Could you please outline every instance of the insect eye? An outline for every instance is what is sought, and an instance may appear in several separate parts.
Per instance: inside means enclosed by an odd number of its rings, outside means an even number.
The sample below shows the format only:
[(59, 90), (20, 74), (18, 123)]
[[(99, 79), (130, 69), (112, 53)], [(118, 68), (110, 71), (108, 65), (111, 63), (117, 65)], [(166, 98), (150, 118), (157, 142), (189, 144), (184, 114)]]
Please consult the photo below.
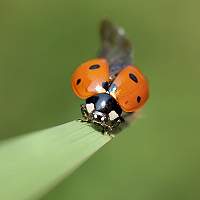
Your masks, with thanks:
[(134, 74), (130, 73), (129, 74), (129, 78), (135, 82), (138, 83), (138, 79), (137, 78)]
[(94, 64), (96, 65), (92, 65), (88, 68), (91, 70), (94, 70), (100, 68), (100, 65), (98, 64)]

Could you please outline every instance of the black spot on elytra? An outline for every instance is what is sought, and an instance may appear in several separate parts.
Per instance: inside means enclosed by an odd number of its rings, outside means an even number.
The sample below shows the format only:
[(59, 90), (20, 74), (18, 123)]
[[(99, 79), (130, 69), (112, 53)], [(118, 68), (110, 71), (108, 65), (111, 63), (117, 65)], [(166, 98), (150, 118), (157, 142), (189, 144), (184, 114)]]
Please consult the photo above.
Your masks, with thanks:
[(141, 99), (141, 97), (139, 95), (137, 98), (137, 102), (140, 103)]
[(79, 85), (81, 81), (80, 77), (78, 80), (77, 78), (76, 85)]
[(129, 74), (129, 78), (135, 82), (138, 83), (138, 79), (137, 78), (134, 74), (130, 73)]
[(91, 65), (89, 68), (90, 70), (94, 70), (100, 68), (100, 65), (96, 64), (95, 65)]

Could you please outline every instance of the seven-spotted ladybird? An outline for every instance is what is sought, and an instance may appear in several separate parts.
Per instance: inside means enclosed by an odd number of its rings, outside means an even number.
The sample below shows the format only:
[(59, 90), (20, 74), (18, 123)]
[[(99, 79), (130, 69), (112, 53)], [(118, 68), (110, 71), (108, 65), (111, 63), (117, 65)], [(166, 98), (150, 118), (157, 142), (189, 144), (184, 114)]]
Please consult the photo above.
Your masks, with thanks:
[(86, 103), (81, 105), (81, 109), (83, 120), (93, 124), (100, 125), (103, 129), (103, 131), (109, 134), (124, 121), (124, 114), (135, 112), (142, 107), (147, 100), (149, 95), (148, 83), (144, 76), (138, 68), (133, 65), (132, 50), (131, 44), (126, 37), (123, 29), (112, 24), (110, 21), (105, 20), (101, 23), (100, 30), (101, 42), (102, 46), (97, 58), (88, 61), (80, 65), (75, 71), (72, 76), (71, 82), (72, 88), (75, 94), (82, 99), (86, 99)]

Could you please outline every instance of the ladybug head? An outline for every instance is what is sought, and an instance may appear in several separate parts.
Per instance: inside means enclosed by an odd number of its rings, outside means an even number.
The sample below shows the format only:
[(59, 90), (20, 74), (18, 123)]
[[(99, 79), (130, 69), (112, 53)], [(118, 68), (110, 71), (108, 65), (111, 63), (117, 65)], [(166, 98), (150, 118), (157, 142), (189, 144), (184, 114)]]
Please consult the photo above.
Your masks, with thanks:
[(115, 122), (120, 119), (122, 112), (122, 110), (116, 100), (110, 95), (106, 93), (101, 93), (86, 99), (85, 110), (88, 119), (93, 122), (101, 125), (104, 124), (111, 124)]

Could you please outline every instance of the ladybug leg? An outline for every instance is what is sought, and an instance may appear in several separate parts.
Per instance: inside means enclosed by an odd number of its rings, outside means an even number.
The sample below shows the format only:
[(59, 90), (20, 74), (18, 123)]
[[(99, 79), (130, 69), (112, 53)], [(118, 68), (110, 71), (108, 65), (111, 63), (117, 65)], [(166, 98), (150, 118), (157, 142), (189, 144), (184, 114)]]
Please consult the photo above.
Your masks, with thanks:
[(111, 132), (113, 131), (113, 126), (105, 123), (102, 123), (101, 125), (103, 129), (102, 128), (102, 132), (105, 136), (106, 135), (112, 136)]
[(125, 121), (123, 117), (121, 117), (119, 118), (120, 122), (120, 123), (124, 123)]
[(118, 133), (117, 132), (121, 131), (122, 127), (120, 126), (125, 122), (124, 118), (120, 117), (116, 119), (112, 124), (112, 129), (116, 129), (116, 132), (113, 134), (111, 135), (114, 136)]
[(118, 127), (120, 128), (120, 125), (126, 121), (121, 117), (118, 118), (114, 121), (110, 122), (112, 121), (104, 122), (100, 123), (100, 124), (102, 127), (102, 134), (105, 134), (111, 136), (112, 138), (115, 137), (115, 133), (113, 133), (113, 130), (116, 130), (114, 129), (118, 130), (118, 131), (120, 130), (115, 128), (119, 128)]
[(102, 125), (102, 134), (105, 135), (109, 135), (109, 133), (108, 128)]
[(90, 122), (89, 117), (85, 104), (81, 104), (80, 108), (81, 106), (82, 119), (79, 120), (82, 122)]
[(115, 128), (119, 126), (122, 122), (122, 120), (120, 116), (119, 118), (118, 118), (113, 122), (112, 127)]
[(113, 129), (113, 127), (111, 126), (106, 126), (108, 127), (104, 128), (104, 130), (103, 134), (106, 135), (110, 136), (111, 138), (111, 139), (115, 137), (115, 134), (112, 133)]

